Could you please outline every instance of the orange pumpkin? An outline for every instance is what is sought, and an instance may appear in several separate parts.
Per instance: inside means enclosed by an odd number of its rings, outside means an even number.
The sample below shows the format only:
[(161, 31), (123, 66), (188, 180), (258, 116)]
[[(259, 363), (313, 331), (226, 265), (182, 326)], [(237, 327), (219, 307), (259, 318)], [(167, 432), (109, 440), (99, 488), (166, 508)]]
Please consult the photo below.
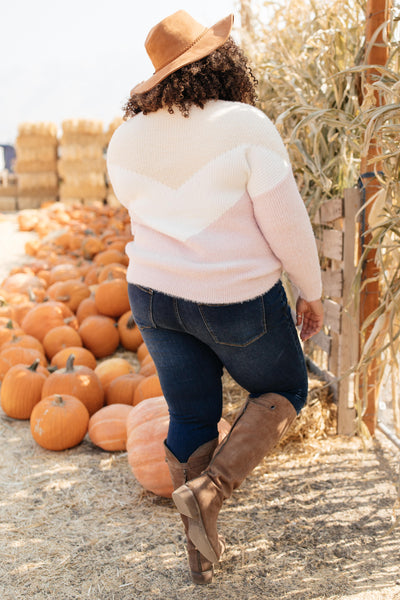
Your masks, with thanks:
[(67, 262), (63, 262), (52, 267), (50, 271), (50, 275), (49, 282), (50, 285), (57, 281), (61, 281), (75, 279), (79, 279), (80, 275), (79, 268), (73, 264)]
[(44, 350), (48, 358), (52, 359), (54, 355), (61, 350), (73, 346), (77, 346), (82, 347), (83, 345), (81, 338), (78, 332), (69, 326), (67, 325), (61, 325), (54, 328), (47, 332), (43, 340), (43, 344)]
[(50, 285), (47, 290), (47, 293), (50, 299), (56, 301), (66, 304), (72, 312), (75, 312), (82, 300), (89, 297), (91, 293), (87, 285), (79, 279), (75, 279), (69, 280), (58, 281)]
[(92, 235), (85, 237), (82, 243), (81, 248), (83, 255), (85, 259), (93, 259), (94, 256), (105, 249), (105, 244), (101, 239), (96, 236)]
[(93, 262), (98, 265), (106, 265), (112, 263), (120, 263), (124, 265), (128, 265), (129, 260), (126, 254), (117, 250), (110, 249), (110, 250), (107, 249), (97, 254), (94, 258)]
[(132, 313), (129, 309), (128, 311), (121, 315), (118, 321), (118, 330), (120, 338), (120, 343), (124, 348), (133, 352), (136, 352), (143, 341), (142, 335), (139, 329), (135, 323), (133, 317)]
[(7, 302), (3, 294), (2, 297), (0, 301), (0, 316), (1, 318), (5, 318), (8, 320), (15, 320), (15, 314), (13, 305)]
[(10, 275), (2, 282), (2, 287), (8, 292), (28, 293), (31, 290), (34, 294), (36, 290), (37, 291), (42, 291), (45, 287), (43, 281), (38, 277), (31, 273), (25, 273), (21, 272)]
[(160, 381), (158, 375), (154, 374), (144, 378), (138, 385), (135, 391), (134, 397), (133, 404), (136, 405), (140, 403), (144, 400), (148, 398), (157, 397), (162, 395), (162, 391)]
[(37, 305), (29, 310), (21, 322), (21, 327), (27, 334), (32, 335), (42, 342), (47, 332), (58, 326), (68, 324), (75, 329), (77, 328), (77, 320), (70, 309), (61, 302), (50, 301)]
[(93, 444), (107, 451), (119, 451), (126, 450), (127, 434), (127, 419), (133, 407), (125, 404), (114, 404), (112, 405), (103, 407), (92, 416), (89, 421), (88, 434)]
[(84, 277), (84, 283), (89, 286), (94, 285), (98, 283), (98, 277), (103, 267), (101, 266), (93, 265), (91, 268), (90, 267)]
[(0, 326), (0, 347), (5, 343), (11, 340), (15, 337), (26, 334), (22, 328), (20, 328), (17, 322), (12, 320), (13, 319), (4, 318), (5, 322)]
[(108, 279), (113, 278), (118, 278), (126, 280), (127, 267), (119, 263), (110, 263), (102, 268), (98, 275), (98, 284)]
[(89, 316), (92, 316), (100, 314), (96, 306), (95, 301), (92, 295), (83, 300), (79, 305), (76, 314), (79, 324), (81, 324), (84, 319)]
[(144, 380), (143, 376), (136, 373), (130, 373), (118, 376), (109, 383), (105, 395), (105, 402), (107, 405), (114, 404), (127, 404), (132, 406), (134, 403), (134, 396), (136, 389), (140, 383)]
[(95, 371), (101, 382), (103, 387), (104, 391), (107, 392), (108, 387), (113, 380), (118, 377), (126, 374), (133, 373), (135, 369), (131, 363), (125, 359), (118, 357), (113, 357), (103, 361), (99, 363), (95, 369)]
[(8, 347), (0, 352), (0, 381), (2, 380), (9, 369), (13, 366), (19, 364), (30, 366), (36, 359), (39, 359), (40, 364), (45, 367), (47, 363), (46, 359), (40, 351), (30, 348)]
[(30, 419), (31, 432), (34, 439), (39, 445), (46, 449), (58, 451), (70, 448), (79, 444), (83, 439), (87, 432), (89, 420), (89, 414), (87, 409), (79, 399), (70, 395), (62, 395), (55, 394), (41, 399), (35, 406), (32, 411)]
[(32, 336), (26, 334), (22, 334), (17, 336), (13, 336), (10, 340), (0, 345), (0, 351), (6, 348), (14, 347), (36, 349), (44, 355), (44, 348), (41, 342), (36, 338)]
[(140, 363), (141, 362), (142, 362), (146, 355), (147, 356), (149, 353), (146, 345), (143, 341), (138, 348), (137, 351), (137, 357)]
[(32, 301), (25, 301), (24, 303), (18, 304), (13, 305), (13, 309), (14, 319), (19, 323), (21, 323), (24, 317), (30, 309), (36, 306), (36, 302)]
[(51, 359), (51, 366), (57, 367), (58, 369), (65, 368), (69, 357), (73, 353), (75, 357), (75, 365), (82, 365), (94, 370), (97, 364), (96, 358), (92, 352), (86, 348), (81, 347), (77, 346), (71, 346), (58, 351)]
[(139, 372), (142, 375), (146, 377), (157, 374), (157, 370), (155, 364), (153, 360), (150, 356), (146, 356), (141, 365)]
[(99, 284), (95, 292), (95, 301), (97, 309), (101, 314), (113, 317), (119, 317), (124, 313), (130, 310), (130, 306), (128, 292), (128, 285), (125, 279), (115, 278), (117, 279), (107, 279)]
[(78, 331), (82, 339), (84, 345), (93, 353), (96, 358), (100, 358), (108, 356), (114, 353), (119, 344), (119, 336), (116, 323), (111, 317), (101, 315), (91, 316), (84, 319), (80, 325)]
[[(167, 404), (163, 396), (147, 399), (132, 409), (128, 416), (127, 423), (127, 445), (128, 461), (135, 477), (144, 488), (162, 497), (171, 497), (173, 489), (172, 483), (167, 465), (165, 461), (165, 453), (163, 443), (167, 436), (169, 424), (169, 416)], [(219, 442), (223, 439), (231, 427), (222, 418), (218, 426), (219, 434)]]
[(41, 400), (41, 394), (43, 386), (49, 374), (47, 370), (39, 366), (39, 359), (37, 359), (29, 366), (18, 364), (11, 367), (5, 375), (0, 388), (1, 400), (1, 407), (8, 416), (17, 419), (29, 419), (34, 406)]
[(94, 370), (82, 365), (74, 366), (75, 354), (70, 354), (65, 367), (57, 370), (49, 376), (43, 387), (42, 393), (42, 397), (49, 396), (53, 394), (67, 394), (77, 397), (86, 407), (90, 416), (102, 407), (104, 403), (104, 391), (100, 380)]

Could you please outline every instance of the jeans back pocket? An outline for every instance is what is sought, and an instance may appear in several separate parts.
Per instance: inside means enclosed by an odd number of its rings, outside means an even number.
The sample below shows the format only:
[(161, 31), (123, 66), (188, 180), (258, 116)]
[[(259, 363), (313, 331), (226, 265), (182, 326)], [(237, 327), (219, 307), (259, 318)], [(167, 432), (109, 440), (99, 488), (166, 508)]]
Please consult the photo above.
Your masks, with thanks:
[(132, 314), (135, 322), (140, 329), (147, 329), (155, 327), (152, 312), (153, 290), (136, 284), (128, 283), (128, 290), (129, 298)]
[(203, 322), (214, 342), (225, 345), (241, 347), (247, 346), (265, 334), (267, 330), (266, 318), (264, 308), (263, 297), (258, 297), (251, 300), (239, 303), (219, 305), (199, 304), (199, 309)]

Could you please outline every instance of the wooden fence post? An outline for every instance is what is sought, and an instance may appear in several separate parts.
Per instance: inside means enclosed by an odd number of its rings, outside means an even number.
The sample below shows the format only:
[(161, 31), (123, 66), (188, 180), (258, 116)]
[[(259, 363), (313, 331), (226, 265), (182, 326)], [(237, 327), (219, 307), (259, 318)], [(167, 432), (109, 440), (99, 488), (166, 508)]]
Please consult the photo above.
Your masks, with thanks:
[[(351, 288), (356, 270), (357, 226), (357, 213), (360, 207), (360, 193), (357, 188), (344, 190), (344, 238), (343, 261), (343, 292), (342, 321), (340, 347), (339, 372), (342, 376), (358, 363), (359, 356), (359, 321), (351, 297)], [(340, 381), (338, 397), (338, 434), (351, 435), (355, 433), (355, 421), (356, 415), (354, 399), (355, 395), (354, 384), (354, 374), (349, 374)]]
[(359, 323), (352, 299), (351, 290), (357, 264), (358, 234), (359, 236), (357, 214), (360, 208), (360, 191), (356, 188), (345, 190), (344, 198), (335, 197), (322, 205), (317, 218), (319, 233), (317, 241), (321, 257), (324, 300), (324, 328), (304, 345), (308, 366), (328, 382), (338, 406), (338, 419), (337, 430), (340, 435), (354, 435), (356, 428), (356, 418), (354, 386), (354, 375), (350, 372), (359, 360)]

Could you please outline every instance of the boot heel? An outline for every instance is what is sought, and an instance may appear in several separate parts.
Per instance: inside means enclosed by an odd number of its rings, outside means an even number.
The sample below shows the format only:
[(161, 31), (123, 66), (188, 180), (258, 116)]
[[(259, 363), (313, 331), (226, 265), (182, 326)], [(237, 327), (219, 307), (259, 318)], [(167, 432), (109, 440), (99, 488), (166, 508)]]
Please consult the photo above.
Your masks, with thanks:
[(208, 538), (197, 501), (193, 492), (185, 483), (172, 493), (172, 498), (179, 512), (184, 515), (190, 518), (188, 525), (188, 530), (190, 539), (196, 547), (210, 562), (214, 563), (218, 562), (219, 557), (215, 552)]
[(180, 513), (195, 520), (200, 519), (200, 513), (197, 502), (192, 491), (190, 489), (185, 483), (172, 493), (172, 498), (177, 508)]

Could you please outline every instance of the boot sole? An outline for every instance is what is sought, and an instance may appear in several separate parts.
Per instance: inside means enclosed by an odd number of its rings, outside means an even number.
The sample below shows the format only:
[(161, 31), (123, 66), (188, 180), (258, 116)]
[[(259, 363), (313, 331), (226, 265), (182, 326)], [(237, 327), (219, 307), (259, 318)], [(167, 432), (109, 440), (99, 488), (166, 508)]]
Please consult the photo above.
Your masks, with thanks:
[(218, 562), (219, 558), (215, 552), (208, 538), (201, 515), (200, 509), (196, 499), (193, 493), (188, 486), (183, 485), (172, 493), (172, 498), (179, 512), (189, 518), (188, 529), (188, 534), (192, 542), (205, 558), (214, 563)]

